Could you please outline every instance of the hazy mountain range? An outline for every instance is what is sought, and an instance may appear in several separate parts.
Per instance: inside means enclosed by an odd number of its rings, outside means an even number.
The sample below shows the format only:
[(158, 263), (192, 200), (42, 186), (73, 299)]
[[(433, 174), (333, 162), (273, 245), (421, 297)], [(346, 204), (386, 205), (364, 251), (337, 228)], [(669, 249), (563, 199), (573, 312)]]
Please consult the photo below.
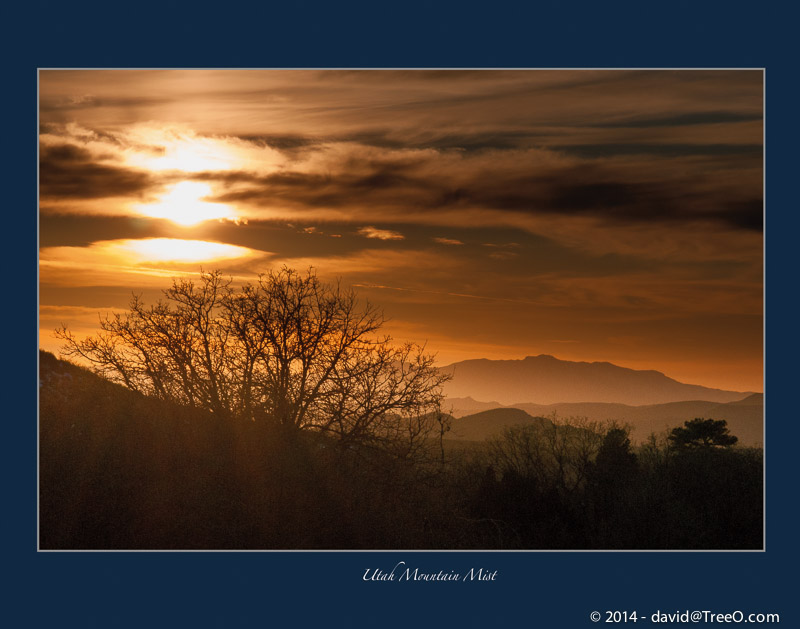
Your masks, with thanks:
[(575, 362), (560, 360), (550, 355), (539, 355), (517, 360), (499, 360), (479, 359), (462, 361), (441, 368), (454, 376), (445, 386), (445, 394), (450, 398), (471, 398), (475, 400), (491, 400), (505, 406), (529, 403), (544, 405), (563, 403), (599, 402), (638, 406), (700, 400), (719, 403), (727, 403), (744, 399), (754, 392), (729, 391), (682, 383), (657, 371), (628, 369), (606, 362)]
[(444, 408), (454, 417), (449, 439), (480, 440), (499, 435), (509, 426), (539, 422), (541, 417), (566, 420), (572, 417), (584, 417), (590, 420), (601, 421), (613, 420), (631, 426), (631, 437), (634, 442), (640, 442), (653, 433), (659, 434), (696, 417), (726, 420), (731, 433), (737, 436), (742, 445), (758, 446), (763, 445), (763, 394), (752, 394), (743, 400), (721, 404), (707, 401), (688, 401), (654, 405), (633, 406), (613, 403), (567, 403), (547, 405), (525, 404), (503, 406), (495, 402), (479, 402), (470, 398), (449, 398)]
[[(614, 421), (630, 426), (632, 440), (639, 443), (653, 433), (662, 433), (696, 417), (726, 420), (731, 433), (737, 436), (742, 445), (763, 445), (763, 394), (726, 391), (681, 383), (654, 371), (639, 371), (623, 368), (607, 363), (578, 363), (559, 360), (550, 356), (537, 356), (515, 361), (469, 360), (442, 368), (454, 372), (454, 379), (446, 385), (447, 396), (443, 409), (453, 417), (451, 431), (445, 436), (449, 439), (479, 441), (502, 434), (504, 429), (513, 425), (532, 424), (578, 417), (596, 421)], [(60, 386), (78, 376), (87, 377), (88, 372), (41, 352), (42, 370), (40, 387), (55, 382)], [(622, 400), (661, 399), (682, 393), (686, 396), (698, 396), (664, 403), (607, 402), (603, 400), (616, 395)], [(553, 396), (562, 397), (558, 403), (535, 403), (540, 394), (546, 400)], [(467, 390), (468, 394), (461, 397), (452, 393)], [(490, 401), (479, 401), (479, 395)]]
[(539, 422), (544, 418), (566, 419), (576, 417), (599, 421), (615, 421), (631, 426), (631, 440), (642, 441), (652, 433), (659, 434), (697, 417), (727, 420), (730, 431), (745, 445), (763, 445), (763, 393), (729, 391), (682, 383), (657, 372), (628, 369), (606, 362), (575, 362), (560, 360), (548, 354), (517, 360), (468, 360), (443, 367), (454, 378), (445, 385), (445, 410), (454, 417), (449, 439), (477, 440), (499, 435), (509, 426)]

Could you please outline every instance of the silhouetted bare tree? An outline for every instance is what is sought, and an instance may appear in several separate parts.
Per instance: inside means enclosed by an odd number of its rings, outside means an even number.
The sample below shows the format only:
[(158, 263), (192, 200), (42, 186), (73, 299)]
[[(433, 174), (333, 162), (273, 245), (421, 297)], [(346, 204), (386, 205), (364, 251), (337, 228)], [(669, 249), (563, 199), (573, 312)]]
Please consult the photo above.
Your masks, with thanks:
[(375, 446), (404, 458), (412, 455), (428, 436), (442, 433), (441, 386), (448, 378), (434, 367), (434, 358), (416, 344), (394, 345), (389, 337), (377, 335), (384, 322), (383, 313), (368, 303), (361, 305), (353, 291), (321, 282), (311, 269), (304, 275), (286, 267), (260, 276), (256, 282), (237, 287), (219, 272), (201, 273), (199, 281), (176, 279), (157, 304), (147, 307), (134, 295), (128, 312), (101, 318), (99, 334), (80, 340), (62, 325), (55, 334), (64, 341), (63, 354), (87, 360), (98, 374), (141, 393), (208, 410), (218, 415), (275, 423), (287, 428), (319, 431), (337, 437), (342, 443)]
[(579, 417), (560, 420), (554, 415), (550, 419), (538, 418), (537, 424), (514, 426), (506, 429), (501, 437), (489, 440), (487, 451), (490, 462), (502, 475), (511, 471), (524, 477), (535, 479), (538, 487), (571, 494), (583, 487), (592, 464), (603, 441), (604, 425)]

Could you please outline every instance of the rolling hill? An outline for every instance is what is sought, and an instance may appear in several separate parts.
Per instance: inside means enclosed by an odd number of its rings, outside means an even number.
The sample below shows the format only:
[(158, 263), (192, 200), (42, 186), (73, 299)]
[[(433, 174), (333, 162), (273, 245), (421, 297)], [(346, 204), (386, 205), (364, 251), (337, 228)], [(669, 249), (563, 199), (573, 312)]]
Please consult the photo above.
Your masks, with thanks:
[[(567, 403), (544, 405), (526, 403), (509, 406), (476, 401), (471, 398), (449, 398), (445, 406), (454, 418), (451, 438), (472, 439), (482, 439), (500, 432), (508, 425), (507, 420), (518, 419), (517, 423), (526, 423), (535, 417), (585, 417), (591, 420), (602, 421), (614, 420), (631, 426), (631, 437), (634, 442), (640, 442), (653, 433), (659, 434), (696, 417), (723, 419), (727, 421), (730, 432), (738, 437), (742, 445), (763, 446), (763, 394), (753, 394), (741, 400), (727, 403), (700, 401), (675, 402), (664, 404), (635, 406), (611, 403)], [(508, 412), (516, 410), (525, 412), (525, 416)], [(455, 428), (465, 421), (463, 431)], [(482, 409), (477, 414), (474, 409)], [(458, 436), (462, 433), (469, 436)]]
[(549, 421), (541, 417), (533, 417), (523, 410), (515, 408), (496, 408), (492, 410), (484, 411), (460, 418), (454, 418), (451, 424), (451, 430), (444, 436), (449, 439), (457, 439), (471, 441), (481, 441), (491, 437), (501, 435), (506, 428), (517, 425), (527, 425), (538, 424)]

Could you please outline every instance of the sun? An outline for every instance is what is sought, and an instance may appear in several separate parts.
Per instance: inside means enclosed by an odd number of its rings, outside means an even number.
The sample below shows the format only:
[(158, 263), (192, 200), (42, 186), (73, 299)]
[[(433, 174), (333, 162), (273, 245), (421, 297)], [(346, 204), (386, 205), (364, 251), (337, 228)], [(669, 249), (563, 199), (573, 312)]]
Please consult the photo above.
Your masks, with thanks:
[(144, 216), (166, 219), (183, 226), (192, 226), (208, 220), (235, 219), (236, 215), (231, 207), (224, 204), (209, 202), (202, 200), (211, 195), (212, 191), (210, 186), (206, 183), (190, 181), (183, 181), (171, 186), (167, 192), (160, 197), (159, 201), (155, 203), (137, 206), (137, 210)]

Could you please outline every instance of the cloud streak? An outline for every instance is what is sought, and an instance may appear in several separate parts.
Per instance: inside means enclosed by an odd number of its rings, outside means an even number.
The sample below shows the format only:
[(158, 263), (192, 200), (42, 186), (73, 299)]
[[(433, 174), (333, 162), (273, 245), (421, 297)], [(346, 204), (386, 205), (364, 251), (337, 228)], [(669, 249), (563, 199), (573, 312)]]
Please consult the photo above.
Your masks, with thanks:
[(366, 238), (382, 240), (404, 240), (405, 236), (399, 232), (390, 230), (376, 228), (372, 226), (367, 226), (359, 229), (358, 233)]
[(88, 199), (139, 196), (154, 187), (154, 180), (150, 173), (106, 163), (96, 158), (86, 148), (66, 143), (53, 146), (43, 146), (40, 151), (40, 163), (39, 176), (41, 197), (47, 199)]

